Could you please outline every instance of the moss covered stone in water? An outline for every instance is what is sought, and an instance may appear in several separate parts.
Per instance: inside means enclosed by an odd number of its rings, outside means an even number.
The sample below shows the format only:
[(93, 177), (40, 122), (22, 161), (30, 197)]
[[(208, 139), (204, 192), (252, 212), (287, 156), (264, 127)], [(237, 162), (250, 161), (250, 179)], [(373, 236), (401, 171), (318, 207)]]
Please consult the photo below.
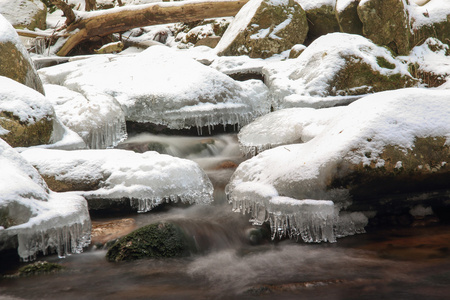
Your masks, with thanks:
[(51, 263), (44, 261), (39, 261), (34, 263), (24, 266), (19, 269), (19, 276), (25, 276), (41, 274), (50, 273), (56, 272), (61, 270), (65, 268), (64, 267), (60, 265), (55, 263)]
[(194, 249), (193, 242), (178, 226), (171, 223), (154, 223), (141, 228), (119, 239), (107, 252), (106, 257), (109, 261), (123, 261), (140, 259), (145, 258), (164, 258), (185, 256), (190, 253), (188, 251)]

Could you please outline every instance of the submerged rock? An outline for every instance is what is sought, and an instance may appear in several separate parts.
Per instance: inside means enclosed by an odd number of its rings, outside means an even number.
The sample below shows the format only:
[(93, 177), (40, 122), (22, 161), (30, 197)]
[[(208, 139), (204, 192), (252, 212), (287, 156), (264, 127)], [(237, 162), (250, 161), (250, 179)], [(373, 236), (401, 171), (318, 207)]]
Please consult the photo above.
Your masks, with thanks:
[(60, 271), (64, 269), (64, 267), (58, 264), (45, 261), (38, 261), (31, 264), (26, 265), (20, 268), (19, 269), (19, 276), (27, 276), (43, 274), (54, 273)]
[(289, 49), (296, 44), (302, 44), (305, 40), (308, 28), (305, 12), (298, 3), (292, 0), (251, 0), (242, 8), (230, 25), (219, 42), (215, 49), (219, 55), (230, 56), (247, 55), (253, 58), (266, 58), (282, 52)]
[(28, 53), (22, 44), (15, 30), (4, 17), (0, 14), (0, 76), (4, 76), (10, 78), (31, 88), (34, 89), (42, 94), (44, 94), (43, 86), (40, 78), (37, 73), (33, 63), (30, 58)]
[(145, 258), (167, 258), (185, 256), (190, 254), (190, 251), (194, 250), (194, 241), (190, 238), (176, 225), (172, 223), (155, 223), (143, 227), (119, 239), (107, 252), (106, 257), (109, 261), (116, 261), (114, 262), (134, 260)]

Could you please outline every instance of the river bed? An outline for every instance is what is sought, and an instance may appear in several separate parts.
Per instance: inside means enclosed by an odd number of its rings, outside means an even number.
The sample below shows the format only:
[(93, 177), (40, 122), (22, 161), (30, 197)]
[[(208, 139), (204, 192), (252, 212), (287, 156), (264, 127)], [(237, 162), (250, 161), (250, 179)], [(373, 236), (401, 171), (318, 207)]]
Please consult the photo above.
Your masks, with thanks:
[[(235, 135), (199, 138), (167, 137), (144, 135), (129, 140), (118, 147), (138, 151), (146, 151), (153, 147), (169, 154), (197, 161), (207, 172), (215, 187), (215, 204), (211, 206), (178, 207), (169, 205), (145, 214), (131, 214), (116, 216), (92, 216), (94, 230), (110, 227), (117, 229), (117, 236), (151, 223), (170, 220), (177, 223), (195, 237), (201, 251), (186, 258), (168, 259), (152, 259), (129, 262), (112, 263), (105, 260), (106, 251), (97, 245), (105, 242), (101, 233), (94, 236), (92, 245), (83, 253), (62, 258), (55, 256), (39, 257), (39, 259), (58, 263), (66, 268), (58, 273), (21, 277), (9, 276), (17, 271), (19, 264), (0, 265), (0, 273), (6, 276), (0, 279), (0, 299), (395, 299), (448, 299), (450, 292), (450, 224), (421, 225), (405, 227), (370, 229), (368, 233), (338, 239), (337, 243), (307, 244), (290, 241), (250, 240), (249, 233), (254, 229), (248, 221), (248, 216), (231, 212), (231, 206), (226, 202), (223, 189), (237, 165), (245, 159), (240, 153)], [(106, 240), (116, 238), (107, 235)]]

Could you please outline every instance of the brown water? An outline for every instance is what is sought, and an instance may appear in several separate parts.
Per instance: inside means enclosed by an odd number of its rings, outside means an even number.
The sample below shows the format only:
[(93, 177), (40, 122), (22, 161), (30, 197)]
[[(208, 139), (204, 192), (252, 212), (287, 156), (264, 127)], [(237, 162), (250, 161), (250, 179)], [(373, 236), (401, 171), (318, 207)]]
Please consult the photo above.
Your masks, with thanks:
[[(343, 238), (332, 244), (297, 244), (288, 240), (272, 242), (264, 241), (255, 246), (249, 241), (248, 232), (252, 229), (245, 216), (231, 212), (231, 208), (224, 200), (223, 187), (241, 159), (234, 138), (226, 137), (214, 143), (213, 147), (224, 146), (220, 149), (200, 148), (203, 157), (193, 157), (208, 173), (216, 187), (216, 206), (195, 206), (187, 208), (170, 208), (151, 213), (104, 218), (94, 218), (93, 223), (98, 230), (96, 240), (115, 238), (114, 234), (121, 235), (135, 228), (161, 220), (170, 220), (179, 224), (196, 239), (202, 252), (186, 258), (157, 260), (153, 259), (132, 262), (110, 263), (105, 260), (105, 250), (99, 250), (92, 246), (83, 253), (60, 259), (56, 256), (41, 257), (40, 259), (58, 263), (67, 268), (58, 273), (17, 278), (13, 277), (0, 278), (0, 299), (260, 299), (450, 299), (450, 225), (386, 229), (374, 231), (361, 235)], [(4, 259), (0, 268), (0, 274), (11, 274), (17, 271), (19, 264), (5, 264)], [(105, 228), (114, 229), (112, 234), (103, 232)], [(197, 139), (198, 143), (205, 145), (205, 140)]]

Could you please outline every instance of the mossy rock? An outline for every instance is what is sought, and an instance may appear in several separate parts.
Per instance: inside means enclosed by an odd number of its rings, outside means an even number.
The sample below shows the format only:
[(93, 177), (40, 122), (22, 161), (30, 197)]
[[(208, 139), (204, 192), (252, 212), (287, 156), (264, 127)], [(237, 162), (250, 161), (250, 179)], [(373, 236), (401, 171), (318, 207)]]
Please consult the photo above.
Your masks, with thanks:
[(0, 42), (0, 76), (8, 77), (33, 89), (39, 92), (44, 95), (44, 90), (42, 82), (36, 70), (29, 57), (25, 56), (22, 51), (19, 50), (19, 46), (9, 41), (4, 43)]
[[(293, 0), (287, 0), (285, 4), (274, 5), (268, 0), (263, 0), (252, 16), (251, 20), (247, 23), (245, 28), (237, 28), (236, 24), (240, 25), (241, 22), (231, 23), (217, 47), (219, 55), (230, 56), (248, 55), (252, 58), (267, 58), (289, 49), (296, 44), (302, 44), (305, 40), (308, 30), (308, 25), (305, 12), (298, 3)], [(236, 17), (236, 20), (244, 18), (248, 12), (247, 9), (242, 9)], [(254, 5), (258, 0), (253, 0), (246, 5), (252, 4)]]
[(24, 123), (17, 117), (10, 112), (0, 111), (0, 127), (1, 127), (9, 131), (6, 135), (0, 135), (0, 137), (12, 147), (26, 147), (44, 144), (49, 144), (53, 130), (53, 120), (52, 116), (48, 116), (33, 123)]
[(58, 264), (45, 261), (38, 261), (31, 264), (26, 265), (20, 268), (19, 269), (19, 276), (26, 276), (44, 274), (52, 273), (60, 271), (64, 269), (64, 267)]
[(399, 55), (407, 55), (410, 50), (410, 42), (411, 34), (408, 14), (405, 8), (403, 0), (368, 0), (357, 8), (358, 15), (363, 25), (363, 35), (378, 45), (387, 46)]
[(322, 5), (321, 7), (307, 10), (305, 10), (309, 29), (306, 43), (309, 44), (317, 38), (328, 33), (339, 32), (340, 30), (339, 24), (336, 15), (335, 6)]
[(348, 5), (346, 7), (340, 10), (336, 10), (336, 15), (338, 22), (341, 33), (342, 32), (362, 35), (363, 33), (362, 29), (363, 25), (358, 15), (357, 10), (360, 0), (356, 0), (351, 2), (345, 1)]
[[(450, 147), (446, 142), (446, 137), (427, 137), (425, 138), (416, 138), (413, 147), (406, 149), (395, 146), (387, 145), (381, 154), (368, 165), (359, 164), (354, 165), (344, 161), (338, 166), (335, 178), (330, 185), (331, 188), (344, 188), (349, 190), (353, 200), (353, 209), (366, 210), (370, 209), (385, 210), (393, 209), (394, 205), (404, 205), (401, 201), (387, 205), (380, 204), (380, 199), (390, 200), (405, 199), (405, 195), (429, 195), (431, 200), (445, 201), (440, 192), (449, 194), (450, 168), (448, 164), (450, 160)], [(364, 154), (369, 159), (376, 155), (369, 152)], [(384, 165), (380, 167), (376, 164), (380, 159), (384, 161)], [(423, 197), (419, 199), (424, 203), (428, 200)], [(435, 199), (431, 199), (434, 193), (439, 196)], [(440, 205), (443, 203), (427, 203), (432, 205), (435, 204)]]
[[(330, 95), (358, 95), (389, 90), (391, 90), (414, 86), (417, 82), (411, 77), (405, 76), (398, 73), (393, 73), (388, 75), (382, 74), (378, 71), (373, 69), (370, 65), (361, 61), (361, 59), (354, 57), (347, 58), (347, 64), (335, 77), (336, 81), (331, 86), (334, 88), (330, 91)], [(393, 70), (395, 66), (382, 57), (377, 57), (378, 64), (381, 68)]]
[(107, 252), (106, 257), (109, 261), (126, 261), (147, 258), (166, 258), (186, 256), (194, 249), (194, 241), (190, 238), (176, 225), (172, 223), (164, 223), (160, 222), (145, 226), (119, 239)]
[(430, 37), (436, 38), (446, 44), (450, 45), (450, 13), (447, 17), (447, 21), (436, 23), (429, 25), (425, 25), (419, 28), (413, 30), (413, 34), (410, 38), (410, 42), (412, 46), (416, 46), (421, 44)]

